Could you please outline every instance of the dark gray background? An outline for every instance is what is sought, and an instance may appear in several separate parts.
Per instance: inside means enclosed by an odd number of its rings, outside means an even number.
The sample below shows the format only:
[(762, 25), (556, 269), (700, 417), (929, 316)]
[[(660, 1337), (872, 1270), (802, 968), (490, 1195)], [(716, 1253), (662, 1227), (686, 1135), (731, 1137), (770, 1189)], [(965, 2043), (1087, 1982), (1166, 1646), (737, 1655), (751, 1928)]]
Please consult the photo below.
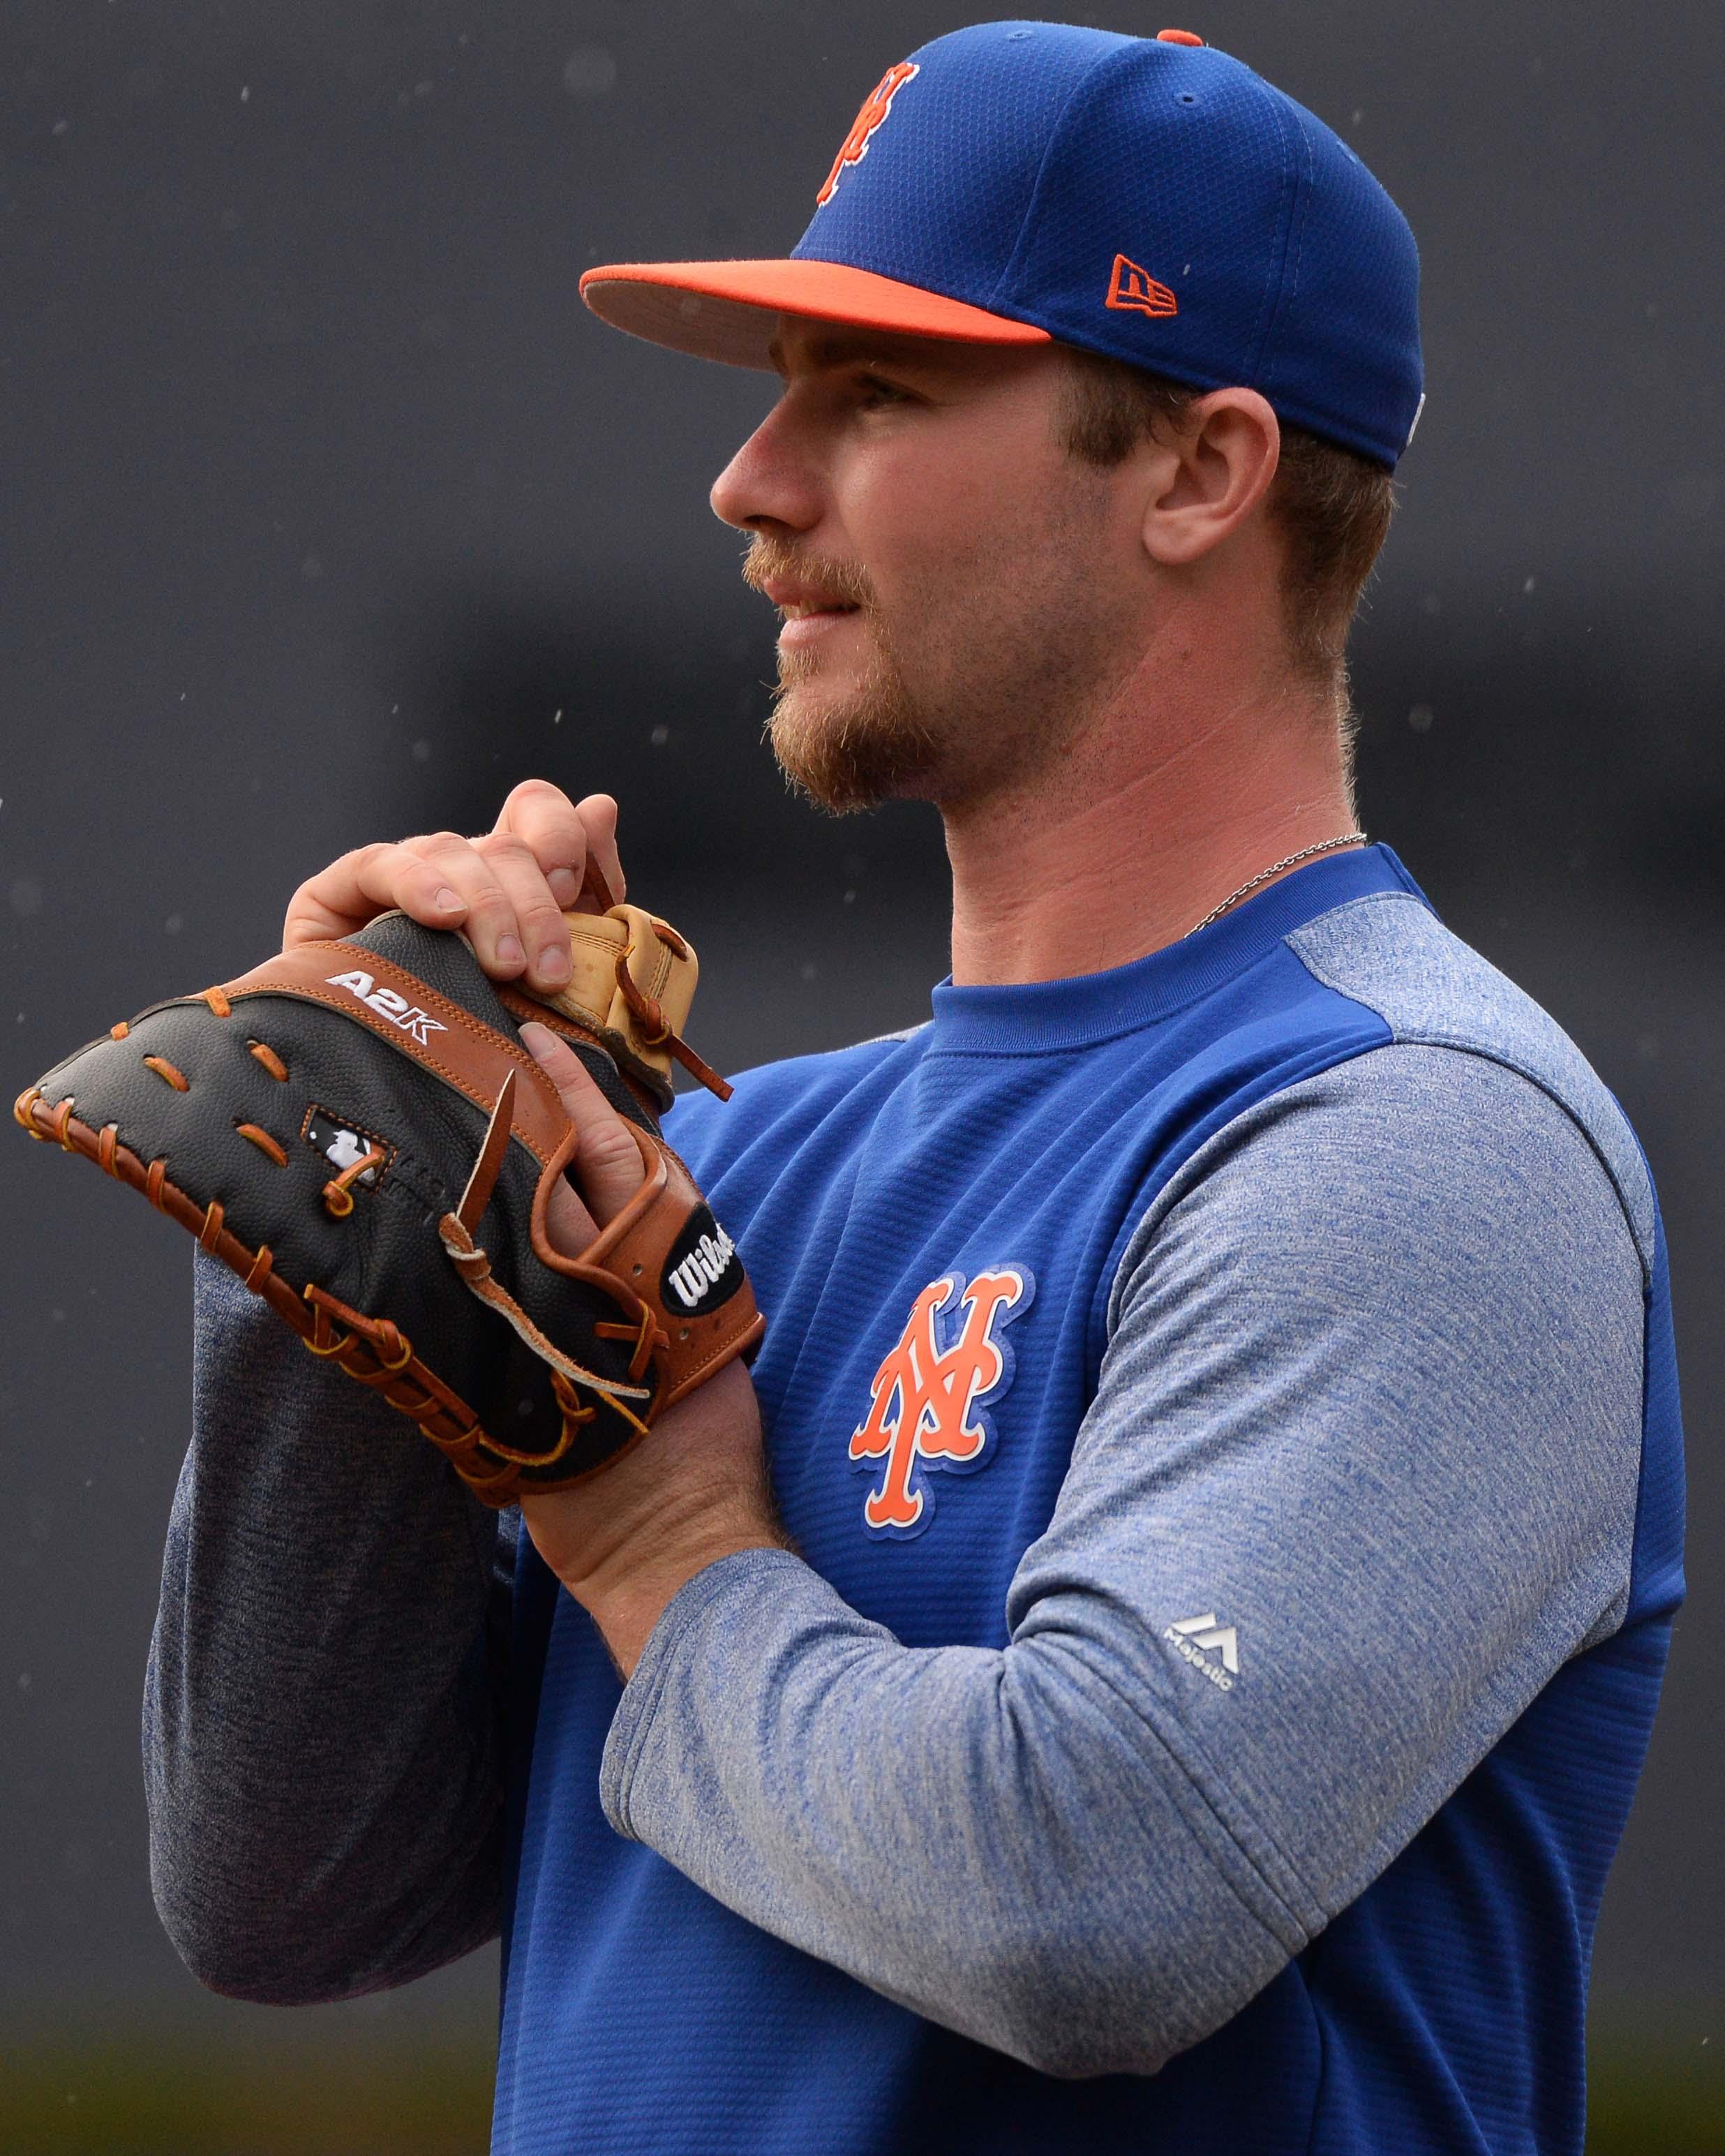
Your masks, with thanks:
[[(765, 381), (657, 352), (600, 328), (578, 304), (577, 274), (596, 259), (786, 250), (860, 100), (888, 62), (972, 13), (952, 5), (680, 0), (479, 8), (439, 0), (9, 0), (0, 23), (6, 539), (0, 868), (5, 1060), (13, 1091), (116, 1016), (240, 970), (273, 948), (291, 886), (348, 844), (447, 823), (479, 829), (508, 784), (533, 772), (619, 794), (633, 887), (690, 932), (706, 962), (695, 1037), (721, 1065), (830, 1044), (917, 1018), (944, 967), (945, 876), (935, 819), (913, 808), (833, 825), (788, 801), (759, 742), (773, 621), (736, 579), (737, 541), (707, 514), (706, 488), (770, 395)], [(1622, 1096), (1649, 1150), (1667, 1210), (1692, 1443), (1693, 1591), (1643, 1793), (1608, 1897), (1597, 1970), (1602, 2002), (1658, 2014), (1725, 1994), (1717, 1804), (1721, 1680), (1721, 1079), (1725, 747), (1721, 741), (1718, 110), (1725, 18), (1718, 7), (1207, 2), (1189, 23), (1307, 100), (1359, 148), (1404, 207), (1423, 244), (1430, 406), (1403, 472), (1406, 500), (1358, 643), (1364, 807), (1457, 927), (1554, 1009)], [(3, 1409), (13, 1496), (0, 1522), (0, 2001), (16, 2025), (122, 2029), (175, 2016), (217, 2038), (249, 2011), (202, 1999), (156, 1928), (148, 1896), (135, 1726), (162, 1532), (187, 1421), (187, 1245), (87, 1171), (15, 1138), (5, 1147)], [(386, 2009), (395, 2018), (488, 2008), (485, 1957)], [(1076, 18), (1152, 32), (1166, 18), (1122, 4)]]

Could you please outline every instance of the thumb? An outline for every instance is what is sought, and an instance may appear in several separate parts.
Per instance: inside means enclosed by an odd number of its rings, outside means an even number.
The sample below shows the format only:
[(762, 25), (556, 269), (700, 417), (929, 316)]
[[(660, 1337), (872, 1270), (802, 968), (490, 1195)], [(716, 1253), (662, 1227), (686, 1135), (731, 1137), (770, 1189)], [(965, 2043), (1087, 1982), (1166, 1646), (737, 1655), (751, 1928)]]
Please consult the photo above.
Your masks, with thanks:
[(642, 1183), (644, 1172), (641, 1154), (630, 1126), (613, 1109), (573, 1051), (548, 1028), (531, 1021), (521, 1028), (521, 1041), (552, 1080), (578, 1133), (578, 1145), (572, 1177), (595, 1221), (603, 1228), (629, 1203)]

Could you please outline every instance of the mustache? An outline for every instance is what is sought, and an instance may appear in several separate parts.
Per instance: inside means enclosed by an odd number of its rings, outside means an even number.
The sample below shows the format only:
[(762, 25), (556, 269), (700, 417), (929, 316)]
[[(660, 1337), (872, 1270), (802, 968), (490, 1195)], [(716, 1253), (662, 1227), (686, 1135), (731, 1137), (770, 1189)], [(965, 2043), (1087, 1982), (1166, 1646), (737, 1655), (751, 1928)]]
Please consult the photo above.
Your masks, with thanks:
[(871, 613), (877, 610), (877, 598), (871, 580), (860, 565), (797, 548), (789, 542), (768, 535), (755, 534), (741, 567), (743, 579), (751, 588), (762, 592), (768, 583), (783, 580), (814, 587), (827, 597)]

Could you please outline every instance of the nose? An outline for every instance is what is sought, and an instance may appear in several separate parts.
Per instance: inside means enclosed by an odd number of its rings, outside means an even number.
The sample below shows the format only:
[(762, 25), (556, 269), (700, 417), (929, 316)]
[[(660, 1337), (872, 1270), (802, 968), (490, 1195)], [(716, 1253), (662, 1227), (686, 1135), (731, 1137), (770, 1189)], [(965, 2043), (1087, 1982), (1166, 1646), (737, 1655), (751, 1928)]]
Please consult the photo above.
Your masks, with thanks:
[(824, 506), (817, 470), (786, 395), (739, 449), (712, 485), (709, 501), (716, 517), (740, 530), (760, 532), (809, 532), (820, 520)]

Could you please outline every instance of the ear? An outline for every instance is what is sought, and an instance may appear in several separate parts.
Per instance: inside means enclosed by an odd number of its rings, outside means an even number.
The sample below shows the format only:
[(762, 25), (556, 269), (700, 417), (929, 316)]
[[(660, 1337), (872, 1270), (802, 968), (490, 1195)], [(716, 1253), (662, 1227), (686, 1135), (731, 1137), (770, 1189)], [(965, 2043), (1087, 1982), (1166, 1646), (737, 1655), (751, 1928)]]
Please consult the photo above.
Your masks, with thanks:
[(1159, 444), (1155, 489), (1145, 506), (1142, 542), (1152, 558), (1167, 567), (1189, 566), (1213, 551), (1251, 515), (1273, 480), (1280, 455), (1280, 429), (1275, 413), (1264, 397), (1240, 386), (1214, 391), (1199, 399), (1177, 436)]

